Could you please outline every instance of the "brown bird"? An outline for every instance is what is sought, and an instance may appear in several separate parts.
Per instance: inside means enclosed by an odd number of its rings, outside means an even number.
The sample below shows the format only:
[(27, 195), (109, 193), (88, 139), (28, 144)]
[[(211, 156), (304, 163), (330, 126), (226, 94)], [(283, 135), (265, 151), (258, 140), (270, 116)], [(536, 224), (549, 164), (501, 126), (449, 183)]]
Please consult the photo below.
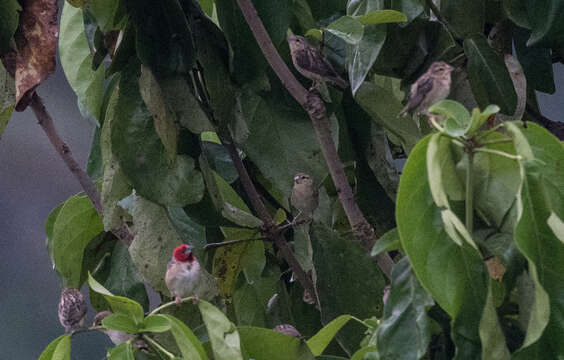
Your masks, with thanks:
[(287, 40), (289, 44), (293, 63), (296, 69), (305, 77), (315, 82), (322, 81), (328, 81), (337, 85), (344, 89), (348, 86), (348, 82), (341, 77), (340, 77), (331, 64), (322, 54), (319, 49), (308, 43), (308, 42), (303, 36), (288, 36)]
[(294, 183), (290, 199), (292, 204), (299, 212), (294, 219), (294, 223), (302, 213), (306, 215), (310, 218), (313, 216), (313, 211), (318, 207), (318, 190), (309, 174), (302, 173), (297, 173), (294, 177)]
[[(123, 343), (133, 338), (134, 335), (126, 333), (122, 331), (116, 330), (102, 330), (110, 339), (114, 345), (118, 345)], [(93, 326), (97, 327), (102, 326), (102, 320), (106, 317), (113, 314), (109, 311), (102, 311), (95, 315), (93, 322)]]
[(79, 290), (72, 288), (66, 288), (62, 291), (58, 307), (58, 315), (61, 325), (65, 328), (65, 332), (70, 333), (83, 327), (87, 310), (87, 304), (82, 294)]
[(417, 114), (422, 113), (429, 116), (427, 111), (430, 106), (437, 102), (446, 98), (450, 92), (451, 78), (451, 73), (455, 68), (444, 62), (433, 62), (427, 72), (422, 75), (411, 87), (407, 103), (404, 109), (400, 112), (398, 116), (404, 116), (408, 113), (413, 114)]

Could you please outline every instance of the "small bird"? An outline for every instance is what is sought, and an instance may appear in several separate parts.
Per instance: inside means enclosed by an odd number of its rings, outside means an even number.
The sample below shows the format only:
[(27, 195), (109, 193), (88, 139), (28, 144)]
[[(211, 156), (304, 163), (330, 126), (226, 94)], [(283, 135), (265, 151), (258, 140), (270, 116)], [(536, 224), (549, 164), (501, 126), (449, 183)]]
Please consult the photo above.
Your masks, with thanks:
[(281, 325), (276, 325), (273, 329), (273, 330), (282, 334), (295, 337), (300, 339), (303, 337), (302, 336), (297, 329), (293, 326), (289, 324), (279, 324)]
[(167, 269), (165, 277), (165, 281), (168, 288), (175, 300), (177, 304), (181, 304), (181, 299), (190, 296), (197, 296), (195, 291), (200, 279), (201, 272), (199, 263), (192, 251), (193, 247), (186, 244), (182, 244), (174, 249), (172, 259), (167, 265)]
[(310, 219), (313, 215), (313, 211), (318, 207), (318, 191), (314, 184), (310, 175), (303, 173), (297, 173), (294, 177), (294, 184), (293, 186), (290, 200), (292, 205), (299, 211), (298, 215), (294, 219), (294, 223), (299, 216), (303, 213), (309, 216)]
[[(126, 333), (122, 331), (108, 329), (110, 330), (102, 330), (110, 339), (114, 345), (118, 345), (123, 343), (133, 338), (134, 335)], [(96, 314), (94, 318), (93, 325), (97, 327), (102, 326), (102, 320), (106, 317), (113, 314), (109, 311), (103, 311)]]
[(58, 315), (60, 323), (65, 329), (65, 333), (70, 333), (83, 327), (87, 310), (87, 304), (82, 294), (79, 290), (72, 288), (66, 288), (62, 290), (58, 308)]
[(412, 86), (408, 98), (407, 104), (398, 116), (405, 116), (407, 113), (416, 114), (422, 113), (429, 116), (427, 109), (435, 103), (446, 98), (450, 92), (451, 78), (451, 72), (455, 69), (450, 65), (441, 61), (432, 63), (426, 74), (425, 72)]
[(331, 64), (322, 54), (319, 49), (308, 43), (308, 42), (303, 36), (288, 36), (287, 40), (289, 44), (293, 63), (296, 69), (305, 77), (316, 82), (325, 80), (335, 84), (344, 89), (348, 86), (348, 82), (341, 77), (339, 75)]

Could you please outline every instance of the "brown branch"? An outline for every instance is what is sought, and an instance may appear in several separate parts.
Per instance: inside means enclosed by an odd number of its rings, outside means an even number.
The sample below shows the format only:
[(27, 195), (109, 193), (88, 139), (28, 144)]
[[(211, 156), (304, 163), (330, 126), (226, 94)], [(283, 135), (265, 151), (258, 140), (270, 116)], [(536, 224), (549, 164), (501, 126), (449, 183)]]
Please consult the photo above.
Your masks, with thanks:
[[(271, 40), (251, 1), (247, 0), (236, 0), (254, 36), (266, 59), (281, 81), (295, 100), (301, 105), (311, 118), (313, 127), (329, 169), (333, 181), (338, 191), (338, 195), (354, 234), (366, 249), (370, 250), (377, 238), (373, 228), (367, 221), (354, 200), (354, 195), (345, 175), (343, 166), (339, 159), (336, 147), (331, 136), (325, 105), (318, 94), (306, 90), (296, 79), (278, 53)], [(382, 253), (377, 258), (378, 265), (383, 272), (390, 279), (393, 262), (387, 253)]]
[(273, 218), (269, 214), (256, 189), (241, 159), (232, 139), (228, 138), (223, 142), (228, 151), (233, 162), (242, 184), (251, 202), (252, 206), (264, 224), (265, 230), (269, 238), (273, 239), (276, 246), (279, 250), (282, 256), (287, 262), (296, 278), (303, 288), (309, 292), (314, 298), (315, 303), (320, 306), (312, 279), (303, 269), (295, 256), (286, 240), (274, 222)]
[[(100, 217), (103, 215), (101, 197), (99, 192), (96, 186), (90, 178), (73, 157), (70, 149), (57, 132), (52, 118), (48, 112), (42, 100), (38, 94), (34, 92), (29, 105), (38, 120), (39, 124), (44, 131), (53, 146), (68, 168), (78, 181), (91, 202), (94, 208)], [(122, 225), (121, 227), (112, 231), (112, 233), (128, 245), (132, 242), (133, 237), (126, 225)]]

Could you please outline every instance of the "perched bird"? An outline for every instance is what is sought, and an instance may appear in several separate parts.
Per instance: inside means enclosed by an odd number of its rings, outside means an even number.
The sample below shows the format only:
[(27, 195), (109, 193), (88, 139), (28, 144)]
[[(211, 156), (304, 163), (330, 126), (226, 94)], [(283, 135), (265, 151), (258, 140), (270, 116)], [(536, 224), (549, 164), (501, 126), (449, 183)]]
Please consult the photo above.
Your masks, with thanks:
[(318, 192), (317, 188), (314, 184), (312, 178), (307, 174), (303, 173), (299, 173), (294, 176), (294, 184), (293, 186), (290, 200), (292, 205), (299, 211), (298, 215), (294, 218), (294, 222), (303, 213), (307, 215), (311, 218), (313, 215), (313, 211), (318, 207)]
[(175, 300), (177, 304), (181, 304), (181, 299), (190, 296), (196, 296), (195, 290), (200, 280), (201, 271), (199, 263), (192, 251), (193, 247), (186, 244), (182, 244), (174, 249), (172, 259), (167, 265), (167, 269), (165, 277), (165, 281), (168, 288)]
[(82, 327), (83, 327), (87, 310), (87, 304), (82, 294), (79, 290), (72, 288), (65, 288), (61, 293), (61, 295), (58, 307), (58, 315), (60, 323), (65, 329), (65, 333), (70, 333)]
[[(102, 330), (110, 339), (114, 345), (118, 345), (127, 341), (134, 337), (134, 335), (126, 333), (122, 331), (116, 330)], [(93, 326), (102, 326), (102, 320), (106, 317), (113, 314), (109, 311), (104, 311), (97, 313), (95, 317), (94, 316)]]
[(444, 62), (433, 62), (427, 72), (422, 75), (411, 87), (407, 103), (405, 107), (398, 116), (404, 116), (408, 113), (422, 113), (428, 115), (427, 110), (430, 106), (437, 102), (446, 98), (450, 92), (451, 78), (451, 73), (455, 68)]
[(302, 336), (299, 332), (294, 326), (287, 324), (279, 324), (281, 325), (277, 325), (272, 329), (275, 331), (281, 333), (285, 335), (291, 336), (302, 339)]
[(348, 87), (348, 82), (341, 77), (339, 75), (328, 60), (324, 58), (319, 49), (308, 43), (304, 37), (300, 36), (288, 36), (288, 41), (294, 66), (303, 76), (315, 82), (325, 80), (333, 83), (343, 88)]

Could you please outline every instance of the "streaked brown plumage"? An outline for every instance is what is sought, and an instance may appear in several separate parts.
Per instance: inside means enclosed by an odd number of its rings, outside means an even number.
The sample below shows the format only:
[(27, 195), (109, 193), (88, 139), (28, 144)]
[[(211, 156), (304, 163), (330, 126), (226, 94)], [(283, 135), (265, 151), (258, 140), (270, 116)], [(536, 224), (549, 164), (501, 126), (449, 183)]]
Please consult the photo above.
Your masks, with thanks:
[(444, 62), (434, 62), (424, 74), (412, 85), (406, 106), (397, 116), (405, 116), (407, 113), (416, 114), (422, 113), (427, 115), (427, 109), (435, 103), (447, 97), (450, 91), (451, 79), (451, 73), (454, 69), (452, 66)]
[(331, 64), (322, 54), (317, 48), (308, 43), (308, 42), (303, 36), (289, 36), (287, 39), (289, 44), (293, 63), (296, 69), (305, 77), (314, 81), (328, 81), (344, 88), (348, 87), (348, 82), (341, 77), (339, 75)]
[(318, 207), (318, 192), (317, 188), (314, 184), (312, 178), (308, 174), (302, 173), (297, 173), (294, 177), (294, 184), (291, 195), (291, 203), (300, 213), (295, 217), (294, 222), (302, 213), (311, 218), (315, 209)]
[(62, 291), (58, 307), (58, 315), (61, 325), (65, 328), (65, 332), (69, 333), (83, 327), (87, 310), (87, 304), (83, 296), (78, 289), (71, 288), (66, 288)]

